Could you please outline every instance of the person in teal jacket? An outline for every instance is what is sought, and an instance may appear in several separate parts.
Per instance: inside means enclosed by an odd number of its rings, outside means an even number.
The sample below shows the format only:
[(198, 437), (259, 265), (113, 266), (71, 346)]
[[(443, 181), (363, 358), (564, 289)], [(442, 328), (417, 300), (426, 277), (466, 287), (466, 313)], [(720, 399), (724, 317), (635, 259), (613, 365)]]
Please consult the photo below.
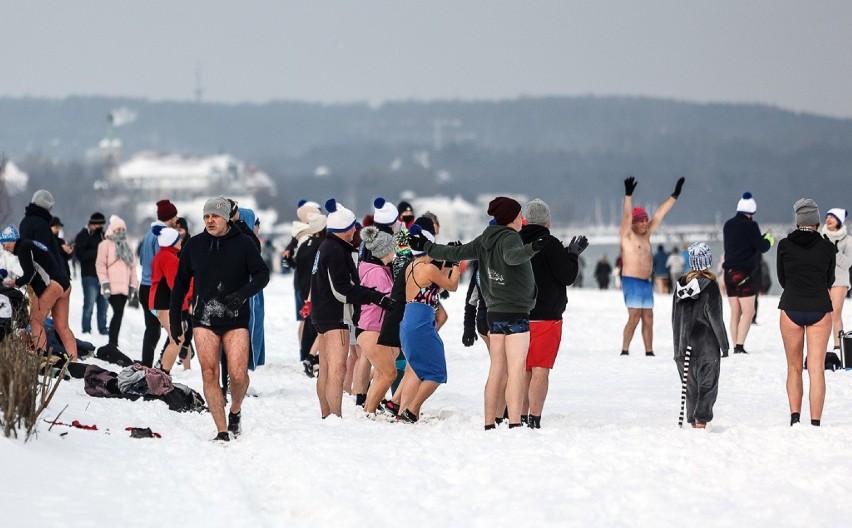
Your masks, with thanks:
[(488, 214), (494, 217), (494, 224), (487, 227), (483, 233), (467, 244), (456, 246), (434, 244), (417, 232), (412, 235), (410, 245), (415, 250), (423, 250), (434, 259), (448, 261), (477, 260), (480, 266), (481, 288), (488, 312), (487, 321), (489, 326), (491, 363), (485, 389), (485, 430), (495, 429), (495, 418), (502, 409), (496, 409), (499, 394), (505, 390), (510, 428), (521, 426), (526, 357), (529, 345), (529, 314), (536, 301), (536, 288), (530, 259), (545, 243), (538, 240), (524, 246), (519, 234), (522, 224), (521, 205), (516, 200), (506, 197), (497, 197), (489, 203)]

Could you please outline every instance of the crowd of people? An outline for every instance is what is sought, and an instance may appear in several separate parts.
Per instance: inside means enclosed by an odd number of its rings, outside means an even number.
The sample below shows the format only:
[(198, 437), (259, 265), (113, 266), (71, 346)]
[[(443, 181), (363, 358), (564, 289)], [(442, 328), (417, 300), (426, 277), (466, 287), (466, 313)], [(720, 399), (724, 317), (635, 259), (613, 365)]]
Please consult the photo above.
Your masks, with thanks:
[[(371, 418), (416, 423), (427, 400), (449, 377), (441, 329), (448, 316), (441, 302), (458, 289), (463, 269), (469, 268), (461, 343), (468, 348), (481, 338), (488, 350), (490, 365), (483, 391), (483, 427), (491, 431), (499, 426), (540, 428), (552, 370), (561, 346), (568, 287), (577, 281), (588, 239), (580, 234), (564, 242), (551, 234), (551, 207), (539, 198), (524, 203), (499, 195), (488, 204), (489, 224), (472, 241), (439, 243), (440, 221), (429, 211), (418, 217), (409, 203), (374, 199), (372, 212), (360, 219), (334, 197), (323, 204), (300, 200), (292, 226), (292, 240), (282, 254), (286, 266), (292, 270), (300, 356), (306, 376), (314, 377), (320, 417), (344, 416), (344, 392), (353, 396), (358, 410)], [(58, 236), (63, 223), (51, 213), (56, 203), (47, 189), (35, 192), (20, 224), (2, 229), (4, 288), (27, 288), (30, 295), (30, 339), (33, 352), (47, 356), (45, 320), (49, 316), (70, 361), (77, 361), (76, 339), (68, 324), (72, 255), (79, 266), (83, 298), (81, 332), (108, 335), (108, 345), (117, 348), (126, 306), (143, 308), (145, 331), (139, 348), (140, 364), (169, 373), (179, 364), (187, 370), (197, 353), (205, 397), (217, 430), (216, 440), (226, 442), (241, 433), (242, 405), (249, 386), (248, 371), (265, 363), (263, 289), (270, 280), (269, 256), (260, 242), (254, 212), (224, 197), (209, 198), (202, 208), (204, 229), (192, 237), (173, 203), (166, 198), (152, 205), (157, 217), (136, 248), (131, 247), (124, 219), (95, 212), (70, 245)], [(776, 241), (755, 222), (757, 203), (750, 193), (742, 194), (733, 217), (725, 223), (722, 277), (714, 275), (712, 250), (702, 241), (687, 246), (684, 257), (680, 249), (652, 251), (651, 237), (680, 197), (685, 181), (683, 177), (652, 215), (631, 201), (639, 181), (626, 178), (620, 234), (620, 284), (628, 317), (622, 333), (621, 355), (626, 355), (639, 325), (646, 356), (653, 356), (654, 291), (671, 292), (674, 359), (683, 385), (685, 420), (697, 429), (710, 423), (719, 386), (720, 360), (730, 352), (746, 354), (745, 341), (755, 313), (763, 256)], [(811, 424), (820, 425), (825, 392), (824, 365), (830, 337), (836, 350), (841, 345), (843, 302), (849, 292), (852, 245), (846, 234), (846, 210), (833, 207), (823, 220), (814, 201), (805, 198), (794, 203), (795, 230), (778, 243), (777, 276), (783, 291), (780, 302), (780, 333), (787, 357), (787, 388), (792, 424), (800, 423), (803, 367), (808, 368)], [(612, 269), (604, 255), (594, 271), (601, 288), (607, 288)], [(723, 320), (722, 295), (729, 297), (730, 317), (727, 330)], [(154, 358), (164, 328), (168, 336), (158, 359)]]

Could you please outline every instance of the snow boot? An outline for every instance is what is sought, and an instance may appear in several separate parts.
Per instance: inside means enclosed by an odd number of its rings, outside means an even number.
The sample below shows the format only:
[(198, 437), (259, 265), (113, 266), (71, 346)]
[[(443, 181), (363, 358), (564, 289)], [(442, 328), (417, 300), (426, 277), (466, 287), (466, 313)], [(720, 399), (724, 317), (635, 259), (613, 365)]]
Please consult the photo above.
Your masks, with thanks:
[(235, 437), (241, 435), (241, 427), (240, 423), (241, 417), (241, 412), (234, 413), (228, 412), (228, 431), (234, 435)]

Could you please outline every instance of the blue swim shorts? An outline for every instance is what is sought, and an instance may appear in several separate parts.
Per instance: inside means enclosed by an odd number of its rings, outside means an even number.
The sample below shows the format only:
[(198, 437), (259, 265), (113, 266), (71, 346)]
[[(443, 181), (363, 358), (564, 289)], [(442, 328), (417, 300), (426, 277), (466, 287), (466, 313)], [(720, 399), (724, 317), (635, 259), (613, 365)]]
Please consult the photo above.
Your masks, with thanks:
[(622, 277), (622, 288), (625, 304), (627, 308), (649, 309), (653, 309), (653, 285), (651, 280), (640, 279), (632, 277)]

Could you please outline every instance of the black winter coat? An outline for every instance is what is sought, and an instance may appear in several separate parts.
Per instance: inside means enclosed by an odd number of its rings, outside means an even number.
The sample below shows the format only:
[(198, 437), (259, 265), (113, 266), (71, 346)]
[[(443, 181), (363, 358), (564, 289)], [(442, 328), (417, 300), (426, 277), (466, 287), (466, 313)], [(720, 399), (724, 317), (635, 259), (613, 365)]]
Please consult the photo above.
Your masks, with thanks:
[[(59, 245), (57, 238), (50, 228), (50, 223), (52, 216), (50, 212), (42, 207), (31, 203), (25, 207), (25, 214), (19, 225), (20, 238), (33, 241), (38, 242), (45, 246), (57, 262), (62, 262), (64, 254)], [(64, 272), (64, 268), (59, 269), (62, 274), (67, 276), (68, 274)]]
[(191, 280), (194, 279), (192, 301), (192, 325), (215, 329), (248, 328), (250, 316), (249, 303), (243, 303), (236, 313), (226, 308), (224, 299), (231, 293), (240, 292), (246, 300), (261, 291), (269, 281), (269, 271), (252, 240), (241, 232), (232, 222), (229, 231), (221, 237), (214, 237), (205, 230), (189, 239), (180, 252), (180, 259), (171, 297), (170, 310), (170, 324), (180, 326), (182, 304)]
[(796, 230), (779, 242), (777, 253), (777, 274), (779, 283), (783, 289), (778, 308), (784, 310), (819, 312), (832, 312), (832, 307), (829, 291), (835, 280), (836, 247), (815, 231)]
[(525, 245), (543, 237), (546, 239), (546, 245), (536, 254), (532, 257), (531, 261), (537, 292), (535, 305), (530, 314), (530, 320), (561, 320), (567, 304), (567, 289), (577, 278), (579, 267), (577, 254), (569, 253), (559, 240), (550, 234), (549, 229), (543, 226), (534, 224), (528, 224), (521, 229), (520, 234)]
[(373, 303), (377, 304), (384, 295), (374, 290), (360, 286), (360, 282), (353, 256), (354, 249), (351, 244), (333, 234), (329, 233), (318, 249), (312, 272), (310, 291), (312, 306), (311, 319), (313, 323), (319, 325), (344, 323), (350, 325), (354, 324), (354, 305)]
[(294, 283), (303, 300), (307, 300), (310, 293), (310, 286), (313, 267), (317, 252), (323, 240), (322, 238), (311, 236), (297, 247), (295, 255), (293, 259), (294, 265)]
[(723, 269), (743, 270), (753, 272), (759, 267), (759, 255), (768, 251), (772, 245), (766, 240), (760, 232), (758, 223), (750, 219), (743, 214), (738, 214), (723, 225), (724, 257)]
[(700, 275), (687, 284), (685, 275), (677, 281), (673, 296), (672, 323), (674, 347), (674, 355), (676, 359), (684, 356), (687, 347), (691, 346), (697, 357), (719, 355), (721, 350), (729, 350), (729, 344), (724, 323), (721, 293), (718, 283)]
[(57, 281), (65, 291), (70, 287), (70, 280), (59, 263), (44, 244), (37, 241), (27, 240), (22, 238), (17, 241), (13, 252), (18, 258), (23, 272), (22, 276), (16, 279), (16, 286), (30, 285), (37, 296), (41, 296), (49, 283), (53, 280)]
[(97, 274), (95, 265), (98, 245), (104, 240), (104, 232), (103, 228), (98, 229), (91, 233), (87, 227), (81, 230), (77, 235), (75, 239), (75, 254), (77, 259), (80, 264), (80, 272), (82, 277), (97, 277)]

